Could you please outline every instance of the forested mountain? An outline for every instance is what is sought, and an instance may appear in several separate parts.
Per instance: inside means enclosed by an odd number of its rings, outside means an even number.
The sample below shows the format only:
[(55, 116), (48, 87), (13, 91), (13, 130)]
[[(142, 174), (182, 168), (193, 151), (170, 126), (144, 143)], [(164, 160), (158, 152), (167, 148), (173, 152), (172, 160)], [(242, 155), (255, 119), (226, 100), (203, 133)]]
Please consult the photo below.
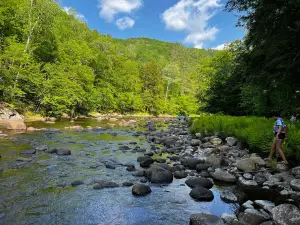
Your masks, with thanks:
[(45, 0), (9, 0), (0, 2), (0, 64), (1, 68), (0, 93), (1, 101), (7, 102), (19, 109), (35, 111), (48, 115), (57, 116), (63, 113), (74, 114), (92, 111), (111, 112), (145, 112), (154, 114), (165, 113), (176, 113), (180, 110), (195, 114), (199, 107), (196, 99), (197, 85), (197, 69), (200, 59), (214, 54), (214, 51), (207, 51), (187, 48), (179, 44), (175, 44), (144, 38), (124, 40), (114, 39), (107, 35), (102, 35), (95, 31), (91, 31), (85, 23), (76, 18), (76, 11), (66, 14), (55, 1)]

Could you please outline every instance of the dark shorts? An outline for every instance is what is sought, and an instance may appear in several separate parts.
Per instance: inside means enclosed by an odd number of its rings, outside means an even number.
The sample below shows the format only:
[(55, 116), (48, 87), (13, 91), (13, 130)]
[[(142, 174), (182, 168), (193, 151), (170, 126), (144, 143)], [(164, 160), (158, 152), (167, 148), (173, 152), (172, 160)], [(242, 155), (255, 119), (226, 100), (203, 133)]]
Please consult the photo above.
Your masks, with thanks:
[[(279, 139), (284, 140), (286, 137), (285, 133), (280, 133), (278, 136)], [(276, 138), (277, 134), (277, 133), (275, 133), (274, 135)]]

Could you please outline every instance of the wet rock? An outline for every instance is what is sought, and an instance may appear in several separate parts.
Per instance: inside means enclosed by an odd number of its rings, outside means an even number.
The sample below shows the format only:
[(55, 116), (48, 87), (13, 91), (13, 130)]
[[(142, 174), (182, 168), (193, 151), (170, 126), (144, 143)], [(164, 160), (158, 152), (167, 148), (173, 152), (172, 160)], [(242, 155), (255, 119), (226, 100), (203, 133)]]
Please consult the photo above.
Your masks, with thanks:
[(136, 196), (143, 196), (147, 195), (151, 193), (151, 189), (148, 185), (140, 184), (135, 184), (132, 188), (132, 194)]
[(223, 141), (219, 138), (215, 138), (217, 137), (213, 138), (210, 140), (211, 145), (212, 144), (215, 145), (220, 145), (222, 142)]
[(47, 145), (41, 145), (34, 148), (36, 149), (34, 150), (39, 151), (46, 151), (48, 149)]
[(136, 151), (137, 152), (146, 152), (146, 149), (141, 148), (137, 148)]
[(169, 159), (173, 161), (177, 161), (181, 158), (178, 156), (170, 156)]
[(132, 141), (134, 142), (129, 142), (129, 144), (134, 145), (138, 144), (137, 143), (137, 142)]
[(247, 209), (254, 209), (253, 202), (249, 200), (241, 205), (243, 206), (243, 207)]
[(185, 167), (182, 165), (177, 165), (173, 167), (173, 170), (174, 172), (179, 171), (185, 170)]
[(124, 151), (129, 150), (130, 150), (130, 147), (125, 145), (121, 146), (118, 148), (121, 150), (126, 150)]
[(196, 166), (196, 170), (199, 172), (207, 170), (210, 166), (211, 167), (213, 166), (210, 164), (199, 164)]
[(84, 182), (80, 180), (76, 180), (71, 183), (71, 184), (73, 187), (78, 186), (84, 184)]
[(196, 166), (199, 164), (203, 163), (204, 161), (200, 159), (194, 158), (188, 158), (190, 159), (186, 159), (182, 160), (182, 164), (187, 167), (191, 169), (196, 169)]
[(253, 209), (246, 209), (245, 212), (240, 214), (239, 217), (239, 221), (243, 222), (247, 224), (255, 225), (259, 225), (264, 222), (270, 219), (271, 218), (267, 215), (257, 210)]
[(115, 166), (110, 164), (106, 164), (105, 167), (108, 169), (115, 169), (116, 167)]
[(154, 153), (153, 152), (149, 152), (144, 154), (145, 156), (149, 156), (150, 157), (154, 155)]
[(252, 175), (248, 173), (245, 173), (244, 172), (243, 177), (248, 180), (252, 180), (253, 178), (253, 176)]
[(130, 172), (132, 172), (136, 170), (134, 165), (132, 164), (128, 164), (126, 170)]
[(201, 138), (202, 137), (201, 133), (196, 133), (195, 136), (199, 138)]
[(236, 177), (234, 175), (227, 173), (229, 172), (221, 171), (217, 171), (213, 173), (212, 176), (214, 180), (215, 178), (215, 180), (224, 182), (229, 183), (235, 183), (236, 181)]
[(197, 214), (192, 214), (190, 218), (190, 225), (224, 225), (224, 223), (222, 219), (220, 217), (213, 215), (205, 213), (201, 213)]
[(220, 195), (221, 199), (225, 202), (228, 203), (232, 203), (237, 202), (238, 199), (237, 198), (231, 191), (227, 190), (223, 191), (222, 191)]
[(124, 182), (123, 181), (122, 186), (126, 187), (130, 187), (134, 185), (134, 183), (132, 182)]
[(144, 161), (150, 158), (151, 160), (151, 157), (146, 155), (142, 156), (141, 156), (137, 158), (137, 161), (140, 162)]
[(153, 183), (171, 183), (173, 180), (173, 175), (170, 171), (163, 168), (159, 166), (153, 165), (146, 171), (146, 177)]
[(245, 188), (254, 188), (258, 186), (257, 182), (254, 180), (247, 180), (242, 177), (239, 177), (238, 182), (239, 185)]
[(182, 179), (187, 177), (187, 173), (184, 171), (177, 171), (174, 173), (174, 177), (177, 179)]
[(300, 166), (299, 166), (297, 167), (296, 167), (292, 169), (292, 173), (295, 177), (300, 179)]
[(71, 155), (71, 151), (68, 149), (63, 148), (59, 148), (59, 150), (58, 148), (56, 154), (62, 156)]
[(237, 168), (242, 171), (247, 172), (253, 172), (256, 168), (256, 166), (254, 162), (249, 158), (245, 159), (242, 159), (237, 161)]
[(284, 225), (299, 225), (300, 223), (300, 211), (296, 206), (289, 204), (282, 204), (272, 209), (272, 215), (273, 219), (277, 224)]
[(190, 178), (184, 182), (191, 188), (195, 188), (194, 187), (198, 186), (209, 189), (213, 187), (213, 184), (209, 179), (205, 178)]
[(198, 200), (199, 201), (212, 201), (214, 198), (213, 192), (210, 190), (199, 186), (195, 186), (197, 187), (194, 187), (191, 191), (189, 195), (194, 199)]
[(237, 219), (236, 215), (232, 214), (224, 213), (221, 215), (221, 217), (224, 221), (226, 224), (230, 224), (234, 221), (233, 220)]
[(94, 189), (99, 189), (110, 188), (114, 188), (119, 187), (119, 185), (113, 182), (104, 180), (96, 180), (94, 181), (95, 185), (93, 188)]
[(295, 179), (291, 181), (290, 184), (291, 188), (294, 190), (299, 192), (300, 190), (300, 179)]
[(25, 155), (34, 155), (36, 152), (36, 150), (26, 150), (28, 151), (24, 151), (20, 154)]
[(261, 225), (274, 225), (276, 224), (272, 221), (267, 221), (260, 224)]
[(272, 201), (262, 200), (255, 200), (254, 203), (260, 207), (268, 212), (272, 212), (270, 211), (275, 207), (275, 203), (271, 202)]
[(235, 146), (237, 143), (238, 142), (236, 138), (232, 137), (228, 137), (225, 139), (226, 141), (229, 146)]
[(199, 175), (202, 177), (206, 178), (210, 177), (209, 173), (206, 171), (201, 171)]
[(152, 158), (146, 158), (146, 159), (140, 162), (140, 166), (143, 167), (148, 167), (155, 162), (154, 161)]
[(138, 177), (143, 177), (145, 174), (144, 170), (138, 170), (132, 175)]
[(202, 142), (198, 139), (192, 139), (190, 144), (192, 145), (190, 146), (196, 147), (200, 145), (201, 143)]

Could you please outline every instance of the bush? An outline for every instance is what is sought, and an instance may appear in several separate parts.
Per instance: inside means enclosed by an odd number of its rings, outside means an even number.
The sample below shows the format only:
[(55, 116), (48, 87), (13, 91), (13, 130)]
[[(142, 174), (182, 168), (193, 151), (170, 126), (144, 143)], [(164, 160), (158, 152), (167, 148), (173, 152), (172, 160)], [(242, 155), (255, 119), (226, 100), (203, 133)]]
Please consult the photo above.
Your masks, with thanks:
[[(231, 116), (207, 115), (203, 115), (198, 118), (193, 119), (193, 121), (190, 127), (190, 131), (193, 133), (201, 132), (204, 135), (213, 135), (217, 133), (220, 135), (229, 136), (233, 136), (237, 138), (240, 142), (246, 143), (251, 151), (260, 152), (269, 152), (271, 148), (272, 141), (274, 137), (273, 134), (273, 128), (274, 120), (260, 117), (235, 117)], [(300, 159), (300, 123), (298, 123), (293, 125), (289, 125), (289, 129), (288, 138), (283, 145), (283, 149), (289, 158), (296, 157), (297, 160)], [(289, 120), (285, 120), (286, 122)]]

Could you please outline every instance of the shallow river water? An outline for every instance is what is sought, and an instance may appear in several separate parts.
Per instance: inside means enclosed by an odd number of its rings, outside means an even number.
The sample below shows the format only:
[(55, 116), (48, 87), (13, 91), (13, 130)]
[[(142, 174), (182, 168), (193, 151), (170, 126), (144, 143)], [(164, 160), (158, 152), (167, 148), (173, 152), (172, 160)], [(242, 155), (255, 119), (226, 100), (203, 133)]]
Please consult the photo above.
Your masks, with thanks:
[[(224, 187), (215, 186), (211, 189), (214, 193), (214, 200), (210, 202), (197, 202), (189, 196), (190, 188), (184, 184), (186, 179), (174, 180), (171, 184), (160, 186), (150, 184), (153, 193), (144, 197), (136, 197), (131, 194), (131, 187), (121, 187), (123, 182), (128, 181), (139, 183), (141, 178), (132, 176), (132, 172), (128, 172), (121, 164), (132, 163), (138, 168), (137, 157), (144, 154), (130, 151), (121, 151), (120, 146), (126, 145), (133, 149), (136, 145), (147, 150), (151, 148), (144, 136), (135, 136), (136, 132), (144, 129), (139, 126), (133, 129), (119, 127), (115, 128), (105, 128), (107, 124), (100, 123), (95, 120), (86, 119), (70, 124), (66, 122), (57, 122), (53, 124), (46, 124), (42, 122), (33, 122), (26, 125), (38, 128), (62, 128), (72, 125), (99, 127), (105, 127), (92, 130), (76, 131), (68, 131), (64, 130), (54, 131), (25, 132), (21, 134), (9, 133), (9, 139), (0, 139), (0, 166), (5, 170), (0, 175), (0, 213), (5, 213), (4, 217), (0, 219), (0, 224), (85, 224), (134, 225), (145, 224), (149, 225), (188, 224), (191, 213), (208, 212), (219, 216), (223, 213), (232, 213), (237, 209), (237, 205), (224, 203), (220, 198), (219, 193)], [(72, 149), (72, 156), (59, 156), (38, 150), (30, 163), (17, 161), (20, 157), (24, 160), (25, 156), (19, 155), (24, 151), (44, 144), (50, 147), (60, 147)], [(119, 188), (96, 190), (92, 189), (94, 179), (100, 179), (112, 181), (121, 185)], [(82, 180), (85, 184), (75, 187), (70, 184), (75, 180)], [(104, 166), (108, 163), (115, 165), (117, 169), (108, 169)], [(41, 160), (51, 161), (50, 165), (44, 166), (40, 164)], [(128, 144), (131, 142), (137, 142), (137, 144)]]

